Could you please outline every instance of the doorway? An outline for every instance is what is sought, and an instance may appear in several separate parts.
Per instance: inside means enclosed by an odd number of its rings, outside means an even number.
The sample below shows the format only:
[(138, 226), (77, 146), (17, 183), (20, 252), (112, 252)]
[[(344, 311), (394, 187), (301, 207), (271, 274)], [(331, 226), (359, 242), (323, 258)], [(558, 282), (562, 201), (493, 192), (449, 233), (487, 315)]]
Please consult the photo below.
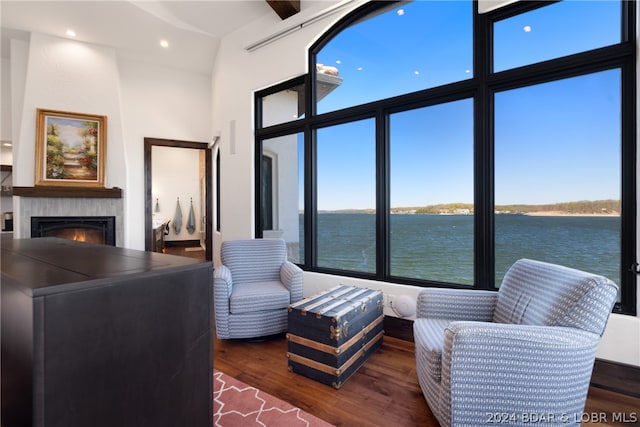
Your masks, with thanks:
[(211, 261), (212, 259), (212, 150), (208, 147), (207, 143), (151, 138), (144, 138), (144, 159), (145, 193), (145, 251), (152, 251), (154, 238), (153, 233), (153, 218), (154, 206), (153, 195), (152, 150), (154, 146), (161, 147), (171, 147), (185, 149), (203, 150), (204, 154), (205, 164), (205, 171), (201, 187), (203, 187), (201, 199), (201, 208), (204, 204), (204, 217), (200, 222), (204, 227), (204, 234), (203, 238), (205, 247), (205, 259)]

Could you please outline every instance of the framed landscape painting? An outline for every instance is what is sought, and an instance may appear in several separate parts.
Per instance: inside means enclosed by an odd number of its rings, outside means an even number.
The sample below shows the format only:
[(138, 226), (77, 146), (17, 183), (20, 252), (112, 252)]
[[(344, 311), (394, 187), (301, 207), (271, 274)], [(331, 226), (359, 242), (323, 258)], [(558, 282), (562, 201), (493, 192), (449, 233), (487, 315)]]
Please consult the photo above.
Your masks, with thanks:
[(106, 155), (106, 135), (107, 117), (103, 116), (41, 109), (37, 109), (36, 140), (36, 168), (35, 185), (91, 187), (104, 187), (104, 175)]

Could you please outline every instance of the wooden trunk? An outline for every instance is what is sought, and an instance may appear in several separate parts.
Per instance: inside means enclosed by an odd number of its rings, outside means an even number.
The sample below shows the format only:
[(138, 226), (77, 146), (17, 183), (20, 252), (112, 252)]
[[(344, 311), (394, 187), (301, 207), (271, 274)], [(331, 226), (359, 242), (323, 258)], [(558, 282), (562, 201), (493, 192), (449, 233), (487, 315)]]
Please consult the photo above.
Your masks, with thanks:
[(288, 319), (288, 362), (289, 370), (338, 388), (381, 346), (383, 335), (383, 292), (362, 288), (341, 285), (290, 305)]

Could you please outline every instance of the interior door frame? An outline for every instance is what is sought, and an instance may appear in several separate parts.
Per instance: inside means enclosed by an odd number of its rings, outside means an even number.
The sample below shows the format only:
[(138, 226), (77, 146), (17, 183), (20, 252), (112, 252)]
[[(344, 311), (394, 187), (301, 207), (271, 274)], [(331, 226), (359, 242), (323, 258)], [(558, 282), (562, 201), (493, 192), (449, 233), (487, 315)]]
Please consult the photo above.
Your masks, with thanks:
[(152, 225), (153, 208), (152, 187), (152, 146), (158, 146), (205, 150), (205, 188), (206, 193), (205, 232), (205, 239), (206, 243), (205, 254), (206, 260), (212, 261), (212, 247), (213, 243), (212, 234), (212, 217), (213, 213), (212, 204), (212, 151), (207, 143), (153, 138), (144, 137), (144, 175), (145, 185), (144, 189), (145, 193), (145, 251), (151, 251), (153, 246)]

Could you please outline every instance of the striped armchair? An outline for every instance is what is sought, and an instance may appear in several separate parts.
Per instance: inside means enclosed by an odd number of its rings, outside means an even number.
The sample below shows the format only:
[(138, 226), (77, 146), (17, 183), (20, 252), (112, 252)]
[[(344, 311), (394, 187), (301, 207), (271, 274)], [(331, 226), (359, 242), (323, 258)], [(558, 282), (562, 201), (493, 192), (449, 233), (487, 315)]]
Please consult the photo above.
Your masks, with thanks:
[(286, 259), (287, 250), (285, 241), (281, 239), (254, 239), (223, 241), (221, 248), (221, 265), (214, 269), (214, 304), (216, 332), (219, 339), (260, 337), (285, 332), (287, 328), (288, 305), (303, 298), (303, 273), (300, 268)]
[(617, 286), (607, 278), (560, 266), (521, 258), (508, 270), (498, 292), (449, 289), (426, 289), (419, 294), (417, 304), (417, 318), (414, 323), (417, 374), (425, 399), (441, 426), (526, 425), (579, 425), (584, 408), (597, 348), (617, 295)]

